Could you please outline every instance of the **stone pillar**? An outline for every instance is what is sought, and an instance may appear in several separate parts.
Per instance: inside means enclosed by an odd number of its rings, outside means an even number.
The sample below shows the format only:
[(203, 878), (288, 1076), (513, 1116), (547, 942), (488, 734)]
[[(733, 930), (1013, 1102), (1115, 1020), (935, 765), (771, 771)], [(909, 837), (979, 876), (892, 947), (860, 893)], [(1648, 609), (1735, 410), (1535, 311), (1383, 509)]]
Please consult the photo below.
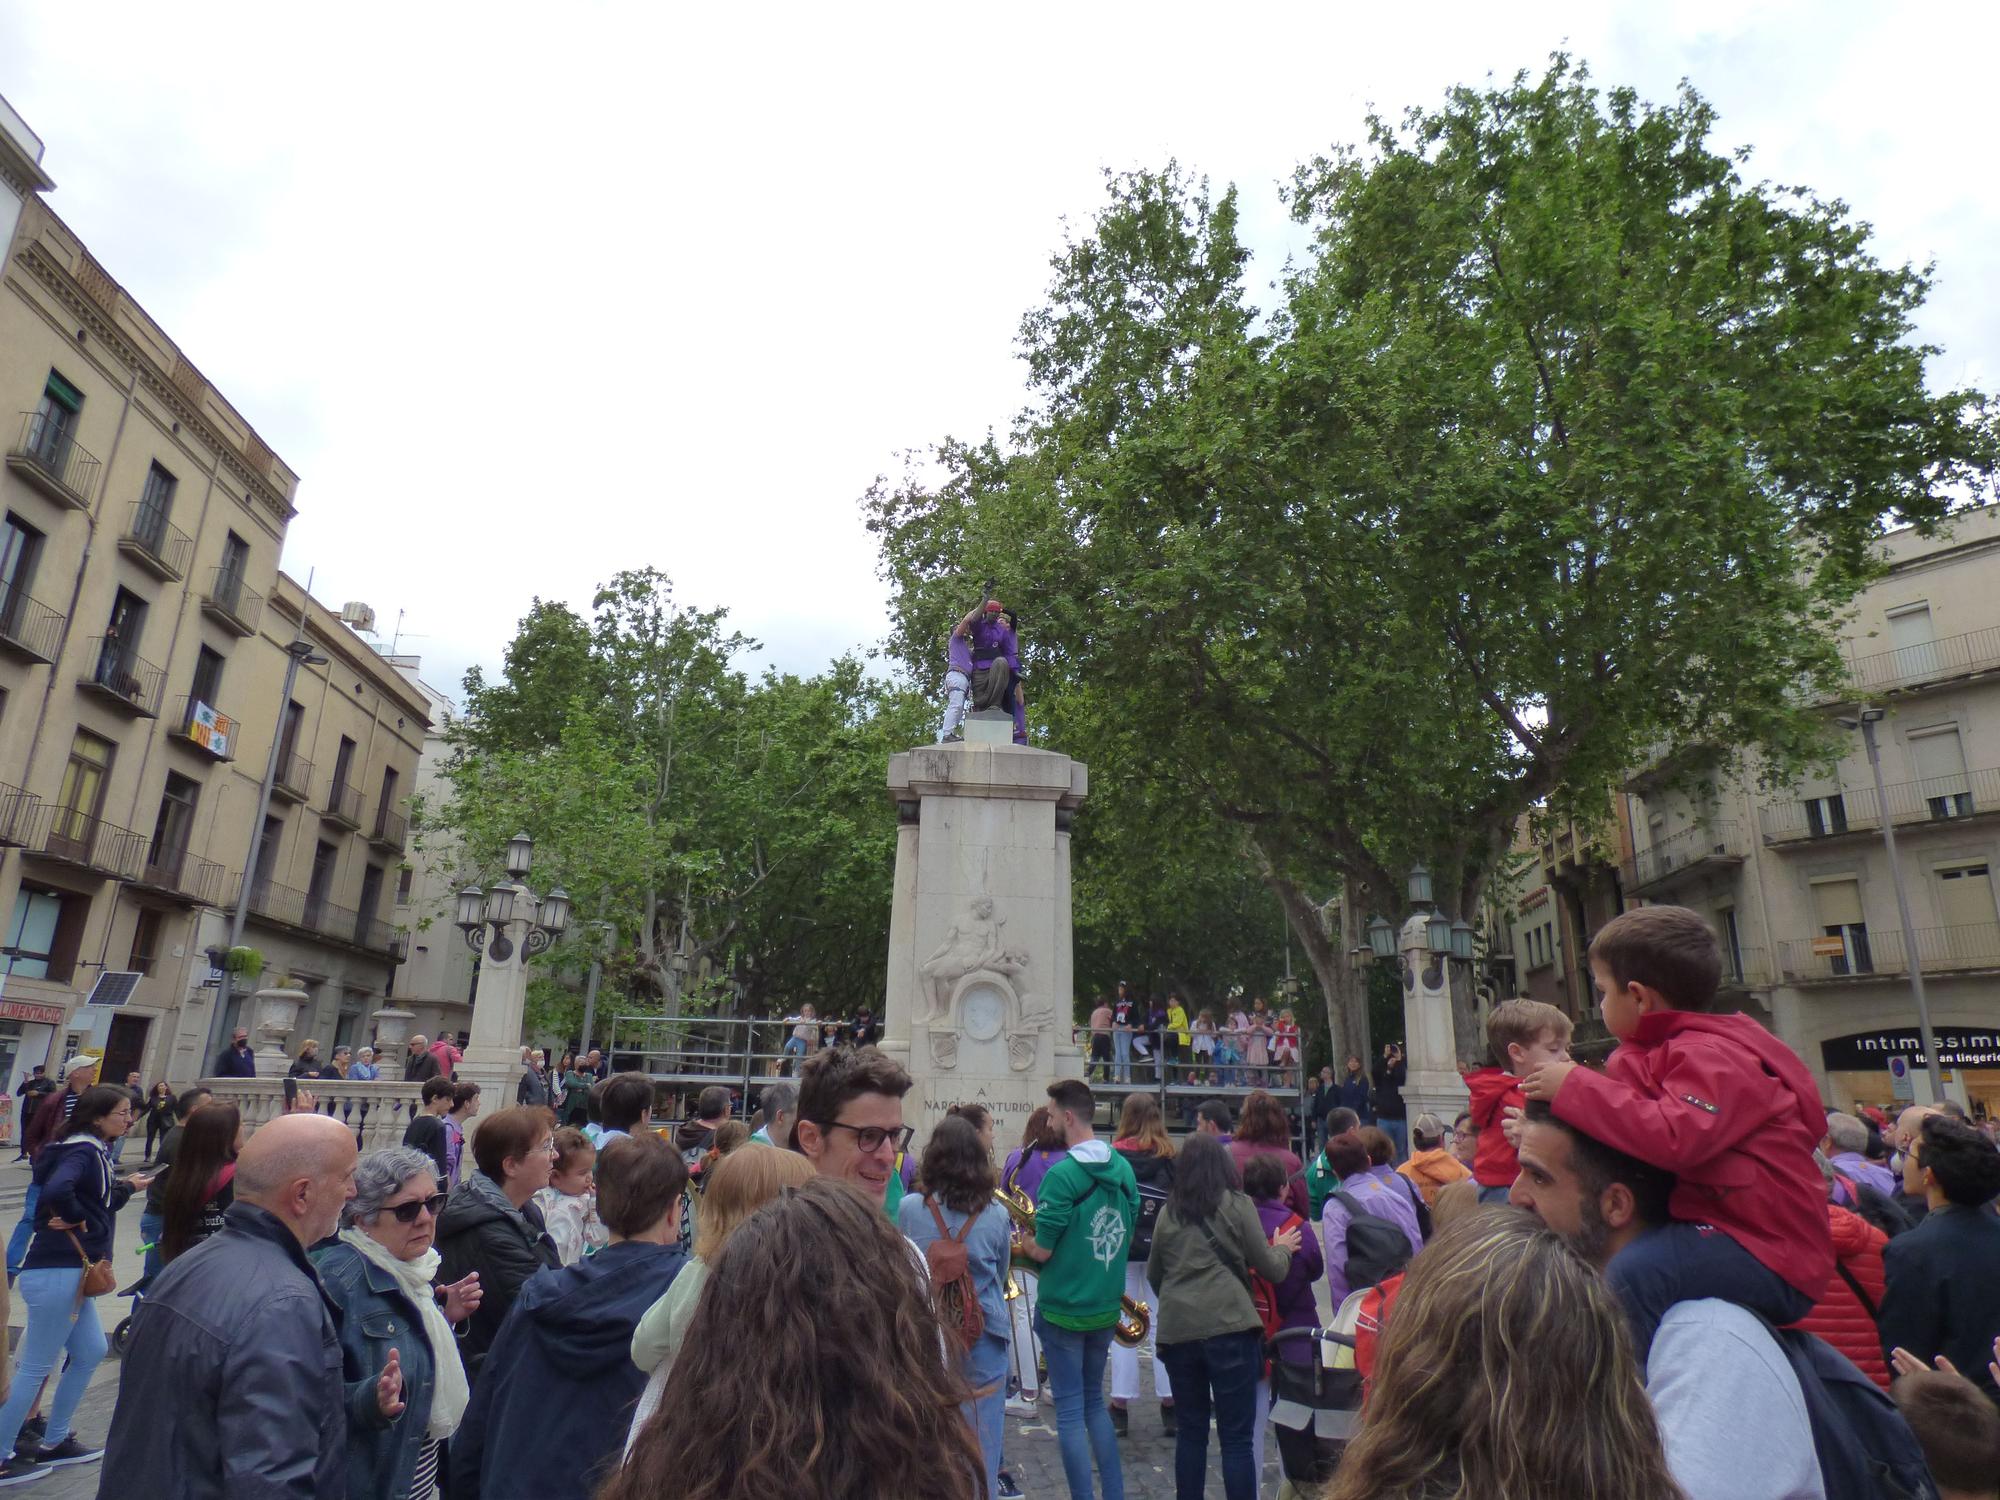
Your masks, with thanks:
[(1400, 932), (1400, 976), (1404, 991), (1407, 1080), (1402, 1092), (1409, 1121), (1427, 1111), (1437, 1115), (1448, 1128), (1470, 1097), (1457, 1065), (1447, 959), (1430, 954), (1428, 943), (1428, 913), (1418, 912), (1407, 920)]
[(900, 818), (884, 1013), (884, 1049), (907, 1067), (916, 1082), (904, 1114), (922, 1137), (954, 1102), (982, 1102), (994, 1116), (996, 1143), (1012, 1144), (1054, 1078), (1083, 1075), (1084, 1059), (1073, 1038), (1072, 943), (1068, 824), (1087, 790), (1087, 768), (1058, 753), (1009, 743), (967, 742), (924, 747), (892, 756), (887, 781)]
[[(505, 958), (497, 957), (492, 928), (480, 963), (473, 999), (471, 1036), (457, 1071), (460, 1081), (476, 1082), (481, 1088), (480, 1119), (514, 1104), (516, 1084), (521, 1073), (520, 1056), (527, 977), (525, 948), (531, 921), (519, 915), (503, 927), (509, 950)], [(476, 1136), (479, 1119), (474, 1120), (472, 1134)]]

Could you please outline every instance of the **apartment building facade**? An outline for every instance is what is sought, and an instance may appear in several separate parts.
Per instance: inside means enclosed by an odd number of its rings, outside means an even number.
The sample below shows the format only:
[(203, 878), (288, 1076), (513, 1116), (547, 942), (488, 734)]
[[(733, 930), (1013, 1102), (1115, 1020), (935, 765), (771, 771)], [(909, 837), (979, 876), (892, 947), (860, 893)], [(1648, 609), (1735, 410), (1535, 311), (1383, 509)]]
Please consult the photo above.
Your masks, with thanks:
[[(206, 950), (225, 940), (273, 736), (292, 771), (271, 803), (278, 833), (252, 875), (252, 909), (270, 941), (266, 973), (288, 973), (325, 988), (309, 1018), (332, 1030), (363, 995), (384, 993), (396, 950), (383, 884), (400, 853), (401, 815), (426, 720), (425, 700), (277, 567), (298, 479), (46, 204), (39, 142), (0, 105), (0, 447), (0, 915), (0, 1081), (13, 1093), (28, 1067), (80, 1049), (102, 1052), (107, 1077), (134, 1071), (183, 1083), (205, 1072), (216, 990)], [(305, 668), (289, 704), (279, 702), (288, 645), (302, 624), (320, 665)], [(319, 899), (287, 906), (291, 879)]]
[[(478, 970), (477, 957), (454, 924), (459, 877), (456, 842), (433, 832), (410, 852), (407, 872), (398, 890), (393, 920), (407, 936), (407, 955), (394, 980), (397, 1007), (411, 1013), (410, 1033), (433, 1036), (471, 1031), (472, 994)], [(427, 700), (431, 722), (416, 769), (416, 799), (434, 811), (451, 792), (443, 770), (452, 752), (445, 733), (455, 705), (444, 693), (421, 680), (416, 657), (394, 656), (387, 658)]]
[[(1853, 700), (1818, 705), (1846, 737), (1832, 774), (1773, 791), (1759, 786), (1753, 769), (1706, 797), (1634, 783), (1634, 852), (1623, 873), (1627, 901), (1687, 904), (1711, 918), (1725, 952), (1725, 1004), (1763, 1019), (1813, 1066), (1831, 1103), (1892, 1103), (1908, 1091), (1891, 1073), (1890, 1060), (1919, 1052), (1910, 969), (1921, 972), (1941, 1052), (1942, 1089), (1970, 1106), (2000, 1115), (2000, 914), (1993, 871), (2000, 868), (2000, 506), (1962, 511), (1946, 536), (1928, 539), (1900, 530), (1882, 542), (1890, 572), (1866, 591), (1845, 637)], [(1915, 942), (1905, 943), (1882, 832), (1885, 817), (1894, 827)], [(1863, 707), (1883, 710), (1875, 727), (1886, 793), (1878, 798), (1859, 729)]]

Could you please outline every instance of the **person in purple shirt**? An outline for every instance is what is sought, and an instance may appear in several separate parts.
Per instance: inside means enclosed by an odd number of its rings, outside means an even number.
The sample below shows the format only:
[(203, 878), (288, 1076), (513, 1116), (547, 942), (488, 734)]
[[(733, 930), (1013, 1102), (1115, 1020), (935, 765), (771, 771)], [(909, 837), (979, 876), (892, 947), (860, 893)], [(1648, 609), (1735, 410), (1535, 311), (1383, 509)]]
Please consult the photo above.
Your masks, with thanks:
[[(1274, 1287), (1280, 1331), (1291, 1328), (1316, 1328), (1320, 1322), (1313, 1284), (1325, 1271), (1325, 1259), (1312, 1226), (1285, 1201), (1289, 1178), (1285, 1162), (1273, 1153), (1250, 1157), (1241, 1167), (1244, 1189), (1254, 1204), (1267, 1240), (1288, 1226), (1296, 1226), (1302, 1240), (1284, 1280)], [(1269, 1376), (1259, 1383), (1252, 1456), (1261, 1475), (1272, 1390)], [(1278, 1345), (1278, 1356), (1288, 1364), (1311, 1365), (1314, 1355), (1313, 1340), (1297, 1339)]]
[(1321, 1217), (1321, 1241), (1331, 1302), (1336, 1310), (1349, 1294), (1346, 1241), (1349, 1213), (1340, 1198), (1349, 1197), (1365, 1212), (1392, 1223), (1403, 1231), (1414, 1253), (1421, 1250), (1423, 1242), (1416, 1211), (1417, 1189), (1388, 1162), (1393, 1148), (1387, 1136), (1376, 1127), (1365, 1127), (1334, 1138), (1326, 1148), (1327, 1162), (1339, 1179), (1340, 1191), (1326, 1200)]
[(972, 610), (953, 628), (948, 641), (948, 668), (945, 680), (947, 706), (938, 737), (938, 743), (959, 741), (963, 738), (961, 727), (967, 695), (970, 689), (973, 666), (969, 631), (981, 611)]
[(950, 640), (946, 684), (949, 701), (939, 742), (960, 740), (965, 697), (971, 691), (975, 707), (994, 707), (1006, 702), (1014, 719), (1014, 743), (1026, 744), (1025, 701), (1020, 685), (1019, 646), (1012, 615), (999, 601), (990, 599), (964, 616), (954, 627)]
[(1869, 1161), (1864, 1154), (1868, 1140), (1868, 1128), (1857, 1116), (1837, 1111), (1826, 1114), (1826, 1139), (1823, 1146), (1836, 1172), (1852, 1181), (1864, 1184), (1892, 1199), (1902, 1185), (1886, 1166)]

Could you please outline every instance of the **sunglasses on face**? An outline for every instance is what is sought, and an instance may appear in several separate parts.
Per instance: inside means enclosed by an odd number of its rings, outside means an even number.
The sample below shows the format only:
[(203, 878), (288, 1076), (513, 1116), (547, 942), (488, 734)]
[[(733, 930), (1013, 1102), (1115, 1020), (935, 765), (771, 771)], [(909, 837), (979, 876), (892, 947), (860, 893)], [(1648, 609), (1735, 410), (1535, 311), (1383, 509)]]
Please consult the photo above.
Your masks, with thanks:
[(427, 1198), (408, 1201), (393, 1205), (385, 1205), (383, 1211), (392, 1214), (397, 1221), (406, 1225), (414, 1224), (421, 1214), (428, 1212), (434, 1219), (441, 1212), (447, 1200), (447, 1194), (439, 1193)]

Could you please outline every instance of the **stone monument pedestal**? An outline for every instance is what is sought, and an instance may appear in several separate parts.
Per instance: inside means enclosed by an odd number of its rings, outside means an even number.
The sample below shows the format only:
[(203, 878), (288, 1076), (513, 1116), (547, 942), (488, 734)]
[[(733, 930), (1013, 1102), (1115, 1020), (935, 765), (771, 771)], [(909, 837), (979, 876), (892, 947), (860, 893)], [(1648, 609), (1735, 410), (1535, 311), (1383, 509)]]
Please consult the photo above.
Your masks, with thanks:
[(1405, 922), (1399, 938), (1401, 974), (1404, 993), (1407, 1079), (1401, 1093), (1410, 1123), (1425, 1111), (1437, 1115), (1448, 1129), (1458, 1113), (1466, 1107), (1470, 1095), (1458, 1067), (1449, 988), (1449, 961), (1429, 953), (1427, 916), (1421, 911)]
[(921, 1140), (955, 1102), (979, 1102), (994, 1116), (996, 1146), (1012, 1147), (1031, 1111), (1046, 1101), (1046, 1086), (1059, 1077), (1082, 1076), (1085, 1060), (1073, 1037), (1069, 819), (1087, 792), (1087, 768), (1056, 752), (987, 741), (922, 747), (891, 756), (888, 783), (900, 820), (890, 931), (883, 1046), (916, 1080), (904, 1114)]

